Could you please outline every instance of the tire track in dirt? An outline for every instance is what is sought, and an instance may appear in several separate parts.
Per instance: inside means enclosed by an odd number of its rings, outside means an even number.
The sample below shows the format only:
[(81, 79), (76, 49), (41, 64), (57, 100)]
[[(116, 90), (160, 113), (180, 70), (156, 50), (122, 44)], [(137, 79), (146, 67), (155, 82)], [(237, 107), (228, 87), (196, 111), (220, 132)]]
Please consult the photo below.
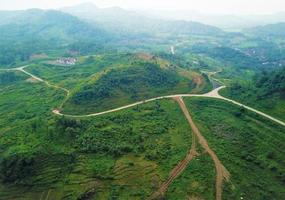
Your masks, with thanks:
[(195, 136), (196, 135), (192, 134), (192, 141), (191, 148), (185, 158), (177, 164), (175, 168), (171, 171), (167, 180), (160, 186), (159, 190), (153, 193), (148, 199), (155, 199), (159, 197), (164, 195), (167, 191), (169, 187), (176, 178), (185, 170), (187, 166), (193, 158), (194, 158), (199, 155), (198, 154), (196, 150), (196, 141)]
[(223, 185), (223, 181), (229, 181), (230, 175), (230, 174), (220, 161), (215, 153), (209, 146), (206, 140), (203, 135), (202, 135), (192, 119), (186, 106), (182, 98), (180, 97), (175, 97), (177, 98), (173, 98), (179, 103), (179, 105), (188, 121), (191, 127), (193, 132), (196, 136), (197, 137), (199, 142), (206, 151), (211, 157), (214, 162), (216, 170), (216, 200), (221, 200), (222, 198)]

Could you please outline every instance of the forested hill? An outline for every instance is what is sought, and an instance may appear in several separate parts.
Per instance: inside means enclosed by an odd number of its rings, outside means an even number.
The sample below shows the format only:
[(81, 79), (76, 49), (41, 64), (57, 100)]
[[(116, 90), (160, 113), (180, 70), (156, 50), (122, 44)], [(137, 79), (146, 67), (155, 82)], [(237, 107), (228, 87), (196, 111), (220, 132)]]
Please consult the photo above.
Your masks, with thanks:
[(13, 65), (18, 62), (26, 61), (34, 53), (41, 53), (47, 50), (54, 50), (71, 45), (76, 43), (82, 45), (87, 43), (94, 46), (99, 45), (110, 39), (110, 35), (94, 24), (91, 25), (81, 20), (74, 16), (54, 10), (47, 10), (31, 9), (33, 10), (21, 11), (6, 11), (0, 12), (0, 15), (6, 20), (0, 20), (0, 66), (8, 66)]
[(232, 86), (232, 92), (231, 94), (235, 96), (236, 95), (240, 94), (241, 95), (246, 95), (251, 94), (249, 95), (254, 96), (258, 99), (270, 98), (274, 96), (282, 97), (285, 101), (285, 67), (282, 68), (271, 72), (263, 72), (256, 76), (255, 80), (249, 83), (233, 83)]
[[(8, 20), (8, 23), (3, 24), (0, 28), (0, 39), (3, 40), (11, 39), (12, 40), (24, 40), (34, 38), (38, 38), (46, 40), (52, 39), (55, 40), (69, 41), (80, 40), (81, 38), (97, 40), (101, 40), (106, 37), (106, 33), (97, 26), (88, 24), (73, 16), (68, 14), (53, 10), (47, 10), (31, 9), (33, 10), (28, 10), (19, 14), (19, 12), (15, 12), (14, 19), (12, 13), (6, 12), (10, 17), (8, 18), (13, 20)], [(4, 15), (3, 13), (0, 15)]]
[(264, 26), (260, 26), (253, 28), (247, 30), (248, 33), (254, 34), (258, 36), (267, 37), (284, 37), (285, 35), (285, 22), (280, 22), (282, 23), (273, 24), (269, 24)]
[(259, 89), (260, 93), (260, 96), (271, 96), (272, 94), (276, 94), (278, 95), (285, 100), (285, 67), (282, 68), (282, 69), (274, 71), (269, 73), (265, 73), (260, 76), (257, 81), (255, 86)]
[(225, 33), (219, 28), (213, 26), (207, 25), (197, 22), (177, 20), (165, 20), (154, 18), (148, 17), (133, 11), (129, 11), (118, 7), (103, 8), (103, 9), (97, 7), (91, 3), (87, 3), (76, 6), (64, 8), (61, 9), (62, 11), (76, 16), (80, 18), (92, 21), (100, 25), (109, 31), (115, 31), (123, 33), (134, 33), (157, 34), (170, 34), (205, 35), (220, 35)]
[(248, 82), (238, 82), (232, 83), (230, 87), (224, 91), (222, 94), (239, 101), (245, 104), (250, 105), (282, 120), (285, 120), (285, 66), (283, 68), (269, 72), (263, 72), (256, 76), (255, 80)]

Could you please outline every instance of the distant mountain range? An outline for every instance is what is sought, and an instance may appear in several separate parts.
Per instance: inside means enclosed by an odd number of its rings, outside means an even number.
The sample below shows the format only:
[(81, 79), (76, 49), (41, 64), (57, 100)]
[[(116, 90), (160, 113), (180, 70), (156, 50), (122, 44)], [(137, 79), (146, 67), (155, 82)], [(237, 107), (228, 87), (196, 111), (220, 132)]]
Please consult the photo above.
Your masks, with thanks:
[(123, 33), (143, 33), (147, 34), (151, 33), (162, 34), (187, 34), (196, 35), (223, 34), (223, 31), (216, 27), (203, 24), (202, 23), (183, 20), (170, 20), (160, 19), (153, 17), (149, 17), (134, 11), (130, 11), (117, 7), (104, 8), (102, 9), (97, 7), (91, 3), (87, 3), (76, 6), (70, 7), (66, 7), (59, 10), (71, 14), (80, 18), (99, 24), (107, 30), (109, 31)]
[(283, 23), (270, 24), (262, 26), (254, 27), (255, 28), (246, 29), (247, 32), (258, 36), (267, 37), (285, 37), (285, 22), (281, 22)]
[[(133, 48), (126, 45), (135, 44), (136, 48), (147, 43), (151, 45), (155, 44), (155, 40), (159, 43), (158, 39), (166, 41), (174, 41), (178, 38), (193, 36), (205, 36), (215, 38), (214, 45), (218, 46), (223, 45), (227, 46), (234, 37), (242, 37), (246, 40), (246, 36), (240, 33), (228, 33), (217, 27), (193, 21), (168, 19), (160, 19), (150, 15), (146, 16), (145, 14), (116, 7), (104, 8), (99, 8), (92, 4), (82, 4), (77, 6), (63, 8), (59, 10), (47, 10), (33, 9), (22, 11), (0, 11), (0, 65), (9, 65), (14, 63), (18, 60), (23, 61), (27, 60), (31, 54), (48, 50), (54, 50), (59, 48), (63, 48), (67, 51), (85, 52), (86, 53), (109, 48)], [(276, 24), (268, 25), (247, 29), (243, 32), (256, 36), (264, 37), (269, 36), (285, 36), (285, 22)], [(224, 41), (226, 37), (230, 42), (219, 43), (220, 40)]]
[(0, 14), (1, 18), (0, 23), (0, 39), (11, 40), (34, 39), (38, 38), (44, 40), (55, 40), (64, 42), (68, 42), (78, 40), (82, 38), (96, 40), (100, 40), (104, 39), (107, 35), (105, 31), (104, 31), (94, 24), (91, 25), (71, 15), (58, 11), (53, 10), (49, 10), (31, 9), (32, 10), (20, 11), (1, 11)]
[(195, 21), (206, 24), (219, 27), (220, 28), (230, 30), (240, 30), (245, 28), (249, 28), (257, 26), (260, 26), (268, 24), (272, 24), (281, 22), (285, 22), (285, 12), (280, 12), (275, 14), (269, 15), (224, 15), (206, 14), (195, 11), (187, 10), (174, 11), (156, 10), (142, 10), (137, 12), (139, 13), (163, 19), (174, 20), (180, 20)]
[(101, 44), (111, 40), (115, 36), (112, 36), (94, 23), (90, 24), (81, 20), (76, 17), (59, 11), (52, 10), (48, 10), (30, 9), (32, 10), (20, 11), (0, 11), (0, 66), (9, 66), (15, 65), (15, 63), (29, 60), (31, 55), (37, 53), (44, 53), (51, 50), (56, 51), (61, 50), (59, 51), (63, 54), (70, 51), (76, 51), (85, 52), (91, 50), (103, 49), (97, 47), (102, 45)]

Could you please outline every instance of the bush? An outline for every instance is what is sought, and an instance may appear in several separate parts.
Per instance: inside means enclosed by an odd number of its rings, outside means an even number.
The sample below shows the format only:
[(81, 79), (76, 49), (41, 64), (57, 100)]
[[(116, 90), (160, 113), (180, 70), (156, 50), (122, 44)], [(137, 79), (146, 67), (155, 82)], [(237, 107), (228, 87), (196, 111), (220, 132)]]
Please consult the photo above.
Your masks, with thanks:
[(33, 155), (23, 154), (22, 155), (18, 154), (14, 154), (7, 157), (2, 158), (0, 161), (0, 177), (1, 181), (11, 183), (23, 180), (24, 178), (32, 175), (34, 171), (33, 170), (33, 166), (35, 163), (35, 159)]

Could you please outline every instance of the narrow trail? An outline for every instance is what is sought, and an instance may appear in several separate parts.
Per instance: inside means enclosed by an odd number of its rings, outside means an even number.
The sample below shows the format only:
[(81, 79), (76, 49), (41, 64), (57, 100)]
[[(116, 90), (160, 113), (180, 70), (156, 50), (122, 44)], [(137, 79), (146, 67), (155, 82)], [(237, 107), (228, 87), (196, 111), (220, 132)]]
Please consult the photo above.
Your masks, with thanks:
[(51, 189), (49, 189), (45, 200), (48, 200), (49, 198), (49, 194), (50, 196)]
[(222, 198), (223, 185), (223, 181), (229, 181), (230, 175), (229, 173), (218, 158), (214, 151), (210, 148), (206, 140), (197, 127), (193, 121), (185, 104), (182, 98), (180, 97), (176, 97), (178, 98), (175, 98), (179, 104), (179, 105), (183, 112), (191, 127), (193, 132), (196, 136), (197, 137), (199, 142), (206, 151), (211, 157), (214, 162), (216, 170), (216, 200), (221, 200)]
[(28, 65), (24, 66), (15, 68), (7, 69), (0, 69), (0, 71), (19, 71), (25, 74), (38, 81), (39, 82), (45, 83), (48, 87), (51, 87), (57, 90), (61, 90), (65, 92), (66, 94), (66, 96), (64, 100), (59, 107), (60, 108), (62, 108), (63, 105), (70, 95), (70, 91), (68, 89), (52, 84), (47, 81), (46, 81), (41, 78), (26, 71), (25, 68), (29, 66)]
[(172, 183), (186, 168), (192, 159), (194, 159), (197, 155), (198, 157), (198, 153), (196, 150), (196, 141), (195, 136), (196, 135), (192, 134), (192, 141), (191, 148), (185, 158), (177, 164), (173, 170), (170, 173), (167, 180), (163, 183), (162, 184), (158, 190), (159, 191), (154, 192), (148, 199), (150, 200), (155, 199), (161, 196), (165, 196), (164, 195), (167, 191), (169, 187)]

